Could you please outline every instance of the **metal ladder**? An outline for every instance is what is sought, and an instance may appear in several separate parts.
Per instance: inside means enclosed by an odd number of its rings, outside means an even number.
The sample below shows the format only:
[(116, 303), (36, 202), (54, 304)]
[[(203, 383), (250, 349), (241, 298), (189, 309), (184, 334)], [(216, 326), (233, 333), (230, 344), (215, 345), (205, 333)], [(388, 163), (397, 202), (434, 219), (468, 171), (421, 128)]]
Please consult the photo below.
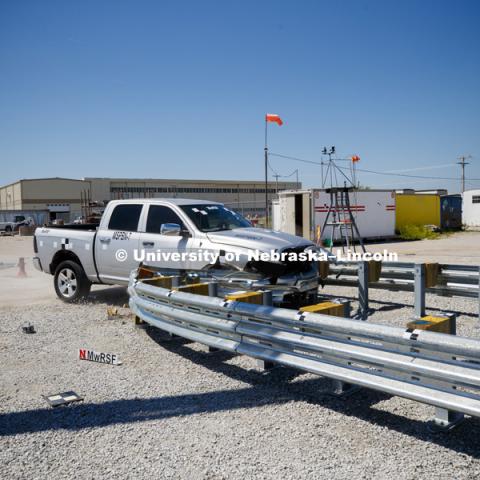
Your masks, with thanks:
[[(326, 226), (331, 226), (330, 244), (332, 249), (335, 238), (335, 233), (337, 228), (340, 235), (342, 250), (344, 252), (352, 247), (355, 253), (357, 240), (363, 252), (366, 252), (365, 247), (352, 212), (349, 196), (351, 188), (345, 187), (333, 187), (326, 190), (330, 197), (330, 205), (322, 229), (323, 232)], [(330, 216), (332, 218), (329, 222)]]

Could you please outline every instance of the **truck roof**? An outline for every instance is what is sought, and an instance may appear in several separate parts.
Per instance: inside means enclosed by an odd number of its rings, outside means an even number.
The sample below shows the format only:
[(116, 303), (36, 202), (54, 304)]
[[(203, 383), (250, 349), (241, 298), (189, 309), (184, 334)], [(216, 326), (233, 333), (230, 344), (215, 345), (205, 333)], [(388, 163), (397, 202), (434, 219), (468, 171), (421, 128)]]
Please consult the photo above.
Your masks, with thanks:
[(134, 204), (138, 203), (147, 204), (164, 203), (168, 203), (181, 206), (182, 205), (204, 204), (207, 205), (211, 204), (222, 205), (221, 203), (213, 201), (195, 199), (173, 198), (136, 198), (138, 199), (113, 200), (108, 203), (118, 203), (127, 204), (129, 203)]

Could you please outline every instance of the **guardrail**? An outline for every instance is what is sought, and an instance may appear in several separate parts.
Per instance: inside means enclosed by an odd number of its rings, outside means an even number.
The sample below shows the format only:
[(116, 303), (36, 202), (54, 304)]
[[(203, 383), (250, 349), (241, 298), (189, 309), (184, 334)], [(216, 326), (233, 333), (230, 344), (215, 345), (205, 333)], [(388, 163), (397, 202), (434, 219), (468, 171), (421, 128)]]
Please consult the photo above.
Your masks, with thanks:
[(168, 332), (212, 347), (250, 356), (270, 364), (279, 364), (330, 378), (335, 381), (336, 391), (345, 392), (356, 386), (368, 388), (435, 406), (436, 410), (433, 420), (437, 426), (451, 427), (460, 421), (464, 414), (480, 417), (480, 341), (421, 330), (412, 330), (311, 313), (240, 302), (176, 291), (147, 284), (132, 278), (129, 286), (130, 308), (142, 321)]
[[(426, 303), (426, 293), (449, 297), (456, 296), (475, 299), (479, 299), (479, 318), (480, 316), (480, 267), (465, 265), (394, 262), (382, 262), (380, 277), (374, 281), (369, 281), (369, 262), (341, 261), (329, 265), (329, 275), (322, 280), (326, 284), (331, 285), (355, 287), (359, 287), (359, 318), (366, 319), (368, 315), (368, 288), (396, 291), (415, 292), (414, 304), (416, 317), (421, 317), (425, 315)], [(433, 270), (433, 274), (429, 276), (430, 270)]]

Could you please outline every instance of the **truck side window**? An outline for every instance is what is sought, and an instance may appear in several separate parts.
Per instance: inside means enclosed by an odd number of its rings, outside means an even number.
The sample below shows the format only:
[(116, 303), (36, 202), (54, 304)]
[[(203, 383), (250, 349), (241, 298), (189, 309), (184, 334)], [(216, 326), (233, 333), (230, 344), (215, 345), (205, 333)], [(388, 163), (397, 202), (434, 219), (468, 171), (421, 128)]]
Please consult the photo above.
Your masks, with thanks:
[(180, 225), (183, 230), (184, 224), (178, 215), (170, 208), (165, 206), (157, 205), (150, 205), (147, 220), (146, 233), (160, 233), (160, 228), (161, 224), (170, 223), (174, 223)]
[(142, 209), (142, 204), (126, 204), (124, 205), (117, 205), (112, 212), (108, 226), (108, 229), (113, 230), (136, 232), (138, 229), (138, 225), (140, 216)]

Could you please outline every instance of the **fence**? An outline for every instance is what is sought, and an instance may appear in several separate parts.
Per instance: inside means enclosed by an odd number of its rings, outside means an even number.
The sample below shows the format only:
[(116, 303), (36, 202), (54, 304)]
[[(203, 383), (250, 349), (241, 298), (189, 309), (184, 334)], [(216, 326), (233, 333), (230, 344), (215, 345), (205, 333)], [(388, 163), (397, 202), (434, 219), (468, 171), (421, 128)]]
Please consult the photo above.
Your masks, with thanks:
[(176, 291), (147, 284), (132, 278), (129, 287), (131, 310), (144, 322), (168, 332), (212, 347), (250, 356), (270, 364), (278, 364), (334, 379), (336, 391), (345, 392), (355, 386), (364, 387), (428, 404), (436, 407), (434, 421), (436, 425), (450, 427), (460, 421), (464, 414), (480, 417), (480, 341), (421, 330), (412, 330), (311, 313), (240, 302)]

